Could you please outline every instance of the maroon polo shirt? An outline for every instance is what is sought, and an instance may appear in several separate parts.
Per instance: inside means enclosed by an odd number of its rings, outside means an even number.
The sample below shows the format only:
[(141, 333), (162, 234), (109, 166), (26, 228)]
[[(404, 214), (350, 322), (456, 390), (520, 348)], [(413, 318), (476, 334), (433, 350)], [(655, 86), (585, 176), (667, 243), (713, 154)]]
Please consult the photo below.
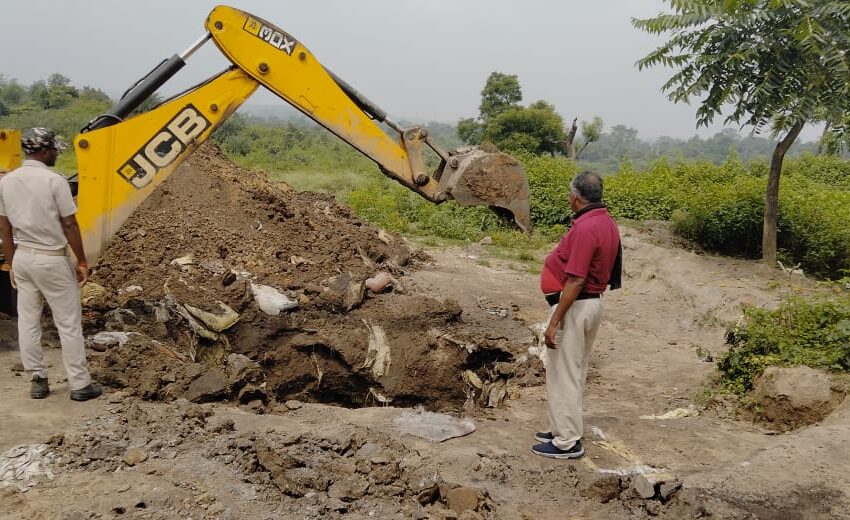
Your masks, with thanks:
[(541, 290), (546, 294), (561, 291), (568, 275), (585, 279), (584, 293), (601, 294), (606, 290), (619, 249), (620, 235), (616, 224), (605, 208), (597, 208), (583, 214), (573, 221), (571, 228), (555, 248), (546, 258), (541, 276)]

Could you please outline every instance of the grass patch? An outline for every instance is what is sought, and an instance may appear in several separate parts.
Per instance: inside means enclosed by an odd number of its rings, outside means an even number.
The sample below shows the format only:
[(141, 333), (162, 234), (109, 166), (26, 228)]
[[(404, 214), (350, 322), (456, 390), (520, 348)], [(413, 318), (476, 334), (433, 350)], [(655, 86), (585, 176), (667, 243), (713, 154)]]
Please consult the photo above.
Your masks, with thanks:
[(720, 357), (718, 364), (719, 374), (718, 384), (723, 390), (740, 396), (750, 391), (759, 375), (769, 366), (796, 366), (803, 365), (839, 373), (850, 373), (850, 290), (842, 282), (828, 285), (822, 292), (808, 298), (795, 295), (787, 297), (776, 311), (753, 307), (746, 309), (741, 320), (728, 328), (727, 341), (731, 349)]

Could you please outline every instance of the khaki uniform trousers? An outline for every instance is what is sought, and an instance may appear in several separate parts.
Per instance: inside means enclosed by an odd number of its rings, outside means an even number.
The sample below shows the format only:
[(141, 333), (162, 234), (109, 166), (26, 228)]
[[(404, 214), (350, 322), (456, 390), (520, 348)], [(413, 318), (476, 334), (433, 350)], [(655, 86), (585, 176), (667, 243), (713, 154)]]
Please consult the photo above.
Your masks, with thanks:
[[(583, 436), (583, 396), (587, 376), (588, 360), (602, 317), (603, 310), (602, 298), (575, 300), (563, 319), (561, 328), (556, 334), (557, 349), (547, 349), (546, 380), (550, 430), (554, 437), (553, 444), (560, 449), (568, 450)], [(550, 310), (550, 319), (556, 307), (552, 306)]]
[(45, 364), (41, 343), (42, 332), (41, 321), (44, 299), (49, 304), (60, 339), (64, 365), (70, 390), (79, 390), (91, 384), (91, 378), (87, 369), (82, 329), (80, 292), (75, 271), (68, 256), (51, 256), (41, 253), (34, 253), (28, 248), (19, 247), (14, 256), (12, 268), (17, 286), (18, 296), (17, 306), (20, 355), (24, 369), (31, 376), (47, 377), (47, 368)]

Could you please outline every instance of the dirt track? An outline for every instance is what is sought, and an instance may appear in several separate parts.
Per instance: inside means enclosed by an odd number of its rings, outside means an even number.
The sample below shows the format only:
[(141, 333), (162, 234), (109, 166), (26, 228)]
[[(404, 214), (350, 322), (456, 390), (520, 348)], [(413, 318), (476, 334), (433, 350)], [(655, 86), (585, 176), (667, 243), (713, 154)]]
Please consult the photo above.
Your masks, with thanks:
[[(22, 443), (48, 442), (60, 458), (55, 479), (21, 493), (0, 490), (0, 508), (8, 518), (454, 518), (591, 519), (659, 517), (668, 518), (850, 518), (846, 461), (850, 456), (850, 406), (846, 403), (822, 423), (783, 436), (715, 413), (664, 421), (640, 419), (688, 405), (713, 366), (697, 356), (697, 346), (716, 353), (723, 348), (723, 322), (736, 317), (741, 304), (772, 305), (786, 280), (747, 262), (696, 255), (670, 246), (663, 232), (625, 228), (626, 288), (605, 298), (606, 318), (593, 353), (586, 402), (588, 456), (577, 462), (550, 461), (531, 455), (532, 433), (545, 425), (545, 391), (532, 369), (509, 381), (508, 399), (499, 408), (473, 408), (476, 432), (438, 444), (397, 432), (393, 421), (405, 410), (387, 406), (350, 409), (320, 403), (283, 403), (288, 393), (275, 393), (268, 407), (220, 403), (146, 402), (124, 391), (89, 403), (69, 405), (62, 383), (54, 383), (51, 398), (37, 403), (27, 398), (25, 382), (8, 368), (16, 362), (15, 352), (0, 353), (0, 389), (7, 397), (0, 401), (0, 451)], [(440, 325), (481, 331), (513, 356), (512, 367), (518, 367), (531, 339), (526, 327), (543, 319), (546, 310), (538, 295), (536, 277), (511, 270), (496, 262), (491, 268), (478, 265), (468, 256), (480, 253), (481, 245), (428, 252), (432, 260), (398, 275), (409, 302), (454, 300), (462, 315)], [(611, 472), (627, 473), (643, 466), (667, 469), (685, 484), (667, 503), (639, 498), (611, 483)], [(455, 514), (446, 508), (468, 489), (477, 488), (477, 513)], [(384, 306), (399, 312), (399, 293), (372, 296), (360, 313)], [(460, 380), (460, 364), (442, 374), (449, 383)], [(133, 448), (140, 448), (147, 460), (123, 461)], [(486, 311), (481, 302), (510, 311), (506, 318)], [(54, 378), (60, 373), (58, 350), (50, 350)], [(441, 406), (451, 411), (457, 402), (446, 398)], [(307, 391), (302, 400), (315, 400), (315, 393)], [(443, 484), (433, 486), (435, 474)]]

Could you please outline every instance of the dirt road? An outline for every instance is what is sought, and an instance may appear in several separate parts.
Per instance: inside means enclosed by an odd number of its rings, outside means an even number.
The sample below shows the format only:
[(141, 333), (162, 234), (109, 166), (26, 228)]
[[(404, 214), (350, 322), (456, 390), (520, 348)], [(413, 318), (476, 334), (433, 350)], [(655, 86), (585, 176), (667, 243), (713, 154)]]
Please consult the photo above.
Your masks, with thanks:
[[(0, 491), (0, 507), (4, 518), (454, 518), (591, 519), (659, 517), (668, 518), (848, 518), (850, 480), (844, 464), (850, 457), (850, 410), (847, 403), (822, 423), (783, 436), (712, 413), (669, 420), (641, 419), (688, 406), (713, 367), (697, 355), (697, 347), (714, 353), (723, 349), (723, 322), (736, 316), (741, 304), (773, 305), (785, 281), (748, 262), (697, 255), (666, 245), (661, 234), (624, 227), (627, 268), (625, 289), (605, 297), (606, 319), (593, 353), (586, 403), (588, 456), (576, 462), (551, 461), (531, 455), (532, 433), (545, 425), (545, 387), (514, 387), (501, 409), (475, 409), (476, 432), (438, 444), (398, 432), (393, 422), (405, 410), (389, 407), (349, 409), (312, 403), (290, 403), (262, 416), (235, 405), (143, 402), (117, 393), (90, 403), (70, 403), (60, 382), (46, 401), (29, 401), (24, 380), (9, 369), (17, 360), (14, 352), (0, 352), (0, 449), (48, 441), (59, 457), (55, 477), (24, 492)], [(492, 267), (477, 265), (464, 248), (428, 251), (434, 261), (403, 278), (407, 291), (457, 301), (464, 310), (463, 321), (529, 343), (531, 334), (518, 332), (546, 317), (534, 277), (492, 262)], [(648, 467), (670, 470), (685, 485), (670, 501), (642, 500), (618, 489), (600, 494), (613, 473), (627, 474)], [(474, 488), (479, 512), (454, 513), (439, 499), (428, 499), (428, 478), (438, 475), (444, 487)], [(281, 494), (282, 471), (269, 456), (288, 449), (291, 457), (302, 457), (298, 471), (315, 470), (325, 483), (299, 481), (300, 491)], [(480, 308), (482, 300), (511, 311), (502, 318)], [(50, 350), (54, 377), (60, 373), (58, 351)], [(447, 502), (457, 506), (459, 490)]]

